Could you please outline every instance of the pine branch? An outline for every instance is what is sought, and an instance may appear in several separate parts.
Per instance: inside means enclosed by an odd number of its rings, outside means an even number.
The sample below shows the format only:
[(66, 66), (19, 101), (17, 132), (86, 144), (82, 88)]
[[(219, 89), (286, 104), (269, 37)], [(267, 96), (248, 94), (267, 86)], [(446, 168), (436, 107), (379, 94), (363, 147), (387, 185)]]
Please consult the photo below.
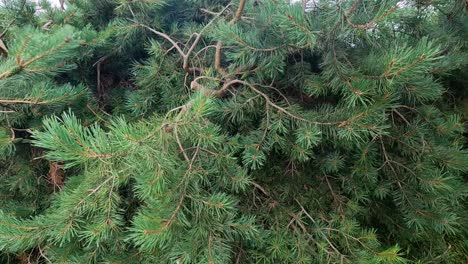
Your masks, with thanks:
[(76, 95), (70, 96), (63, 96), (48, 100), (41, 100), (38, 98), (34, 100), (16, 99), (0, 99), (0, 103), (5, 104), (17, 104), (38, 105), (47, 105), (52, 104), (58, 102), (70, 102), (74, 99), (72, 98), (77, 98), (82, 96), (86, 93), (81, 93)]
[(355, 24), (351, 21), (350, 17), (355, 11), (360, 1), (361, 0), (356, 0), (352, 6), (348, 11), (344, 13), (344, 17), (346, 21), (351, 27), (361, 29), (369, 29), (373, 27), (376, 23), (393, 13), (395, 10), (399, 8), (399, 3), (398, 3), (392, 7), (383, 14), (373, 19), (367, 23), (365, 24)]
[(25, 69), (30, 65), (36, 62), (49, 56), (55, 52), (63, 48), (71, 41), (71, 37), (67, 37), (62, 43), (55, 47), (50, 49), (42, 54), (39, 55), (24, 62), (20, 57), (21, 54), (26, 47), (29, 41), (30, 40), (26, 39), (16, 57), (17, 65), (15, 68), (8, 70), (0, 75), (0, 79), (3, 79), (11, 76), (20, 72)]

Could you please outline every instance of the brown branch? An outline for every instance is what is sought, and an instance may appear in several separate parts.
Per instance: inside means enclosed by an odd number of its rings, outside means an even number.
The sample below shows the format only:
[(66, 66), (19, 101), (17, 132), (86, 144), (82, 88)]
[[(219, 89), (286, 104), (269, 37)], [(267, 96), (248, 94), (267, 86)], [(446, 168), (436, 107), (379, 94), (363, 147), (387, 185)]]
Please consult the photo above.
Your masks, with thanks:
[[(221, 56), (222, 42), (218, 41), (216, 46), (215, 63), (215, 68), (218, 72), (221, 75), (226, 77), (227, 73), (221, 66)], [(240, 0), (240, 2), (237, 10), (234, 17), (230, 20), (229, 24), (234, 24), (240, 19), (241, 19), (245, 6), (246, 2), (246, 0)]]
[(190, 160), (186, 152), (185, 151), (185, 150), (179, 137), (179, 135), (177, 129), (177, 125), (175, 125), (174, 128), (174, 132), (175, 136), (178, 146), (184, 157), (186, 161), (190, 161)]
[[(200, 34), (196, 33), (197, 36), (191, 46), (187, 52), (183, 57), (183, 68), (186, 72), (190, 72), (189, 67), (189, 57), (200, 40), (202, 35), (200, 31)], [(210, 21), (209, 25), (211, 23)]]
[(375, 24), (389, 15), (395, 11), (399, 6), (398, 4), (395, 5), (383, 14), (373, 19), (367, 23), (365, 24), (355, 24), (351, 21), (350, 17), (355, 11), (360, 1), (361, 0), (356, 0), (355, 2), (348, 12), (345, 12), (344, 17), (346, 21), (351, 27), (361, 29), (368, 29), (372, 28)]
[(210, 233), (208, 240), (208, 250), (209, 260), (209, 264), (213, 264), (215, 263), (214, 260), (212, 252), (212, 236)]
[(194, 57), (198, 57), (200, 54), (201, 53), (205, 51), (205, 53), (207, 49), (212, 48), (216, 48), (216, 45), (210, 45), (206, 46), (197, 52), (194, 56)]
[(244, 82), (239, 80), (232, 80), (227, 82), (223, 85), (221, 89), (217, 90), (214, 90), (208, 89), (203, 86), (199, 84), (197, 79), (191, 82), (191, 89), (194, 90), (202, 92), (204, 95), (209, 96), (220, 98), (225, 96), (227, 91), (232, 85), (237, 84), (244, 84)]
[(409, 126), (410, 126), (410, 124), (408, 120), (395, 108), (393, 108), (392, 111), (396, 113), (400, 118), (402, 118), (403, 121)]
[(385, 72), (380, 75), (363, 75), (363, 77), (371, 79), (389, 79), (390, 77), (394, 77), (416, 66), (427, 58), (425, 54), (421, 54), (416, 60), (409, 64), (395, 71), (396, 72), (391, 72), (396, 61), (396, 59), (392, 59), (386, 69)]
[(312, 34), (314, 33), (305, 26), (295, 19), (294, 18), (291, 14), (287, 14), (288, 20), (292, 21), (290, 22), (292, 23), (304, 32), (308, 34)]
[(8, 49), (2, 39), (0, 37), (0, 56), (3, 52), (6, 55), (8, 55)]
[(229, 23), (231, 24), (235, 24), (242, 16), (242, 14), (244, 10), (246, 2), (246, 0), (240, 0), (240, 2), (237, 10), (234, 17), (232, 19)]
[(71, 41), (71, 37), (67, 37), (61, 44), (56, 47), (49, 50), (43, 54), (37, 56), (31, 59), (26, 62), (19, 65), (22, 68), (24, 68), (35, 62), (44, 58), (50, 55), (56, 51), (62, 48)]
[(42, 27), (42, 29), (46, 31), (50, 30), (50, 26), (54, 23), (52, 22), (54, 21), (50, 20), (46, 22)]
[(421, 62), (425, 60), (426, 59), (426, 55), (424, 54), (422, 54), (419, 58), (412, 63), (408, 65), (405, 67), (401, 68), (396, 71), (392, 73), (388, 73), (384, 74), (384, 77), (387, 78), (391, 76), (395, 76), (417, 65)]
[(214, 12), (204, 8), (200, 8), (200, 12), (201, 11), (208, 14), (213, 15), (218, 15), (218, 13), (216, 12)]
[(27, 36), (24, 41), (18, 52), (16, 56), (16, 62), (18, 65), (21, 64), (21, 60), (20, 57), (24, 50), (28, 44), (30, 42), (31, 38), (30, 36)]
[(62, 11), (66, 10), (65, 9), (65, 5), (64, 0), (59, 0), (60, 6)]
[(97, 159), (102, 158), (107, 159), (112, 157), (115, 155), (109, 154), (101, 154), (96, 152), (88, 146), (84, 144), (80, 138), (76, 135), (74, 134), (72, 130), (68, 129), (68, 134), (72, 137), (77, 144), (85, 150), (85, 152), (81, 152), (77, 153), (79, 155), (88, 158), (92, 159), (99, 158)]
[(5, 55), (8, 55), (8, 50), (2, 39), (7, 32), (9, 28), (14, 22), (15, 20), (13, 19), (5, 28), (3, 32), (1, 33), (0, 34), (0, 54), (3, 53), (5, 53)]
[(344, 203), (335, 193), (328, 178), (329, 177), (325, 175), (324, 178), (326, 181), (327, 185), (334, 200), (338, 202), (340, 204), (338, 210), (339, 208), (340, 214), (341, 212), (342, 204)]
[[(191, 54), (199, 42), (202, 36), (202, 33), (227, 9), (231, 5), (227, 5), (227, 6), (213, 17), (203, 29), (199, 33), (195, 33), (196, 37), (186, 54), (183, 50), (182, 50), (178, 44), (168, 35), (162, 32), (156, 30), (144, 24), (137, 22), (136, 20), (130, 19), (129, 20), (149, 30), (157, 35), (162, 37), (169, 41), (178, 52), (183, 60), (183, 69), (188, 73), (195, 73), (194, 69), (199, 69), (192, 67), (192, 69), (189, 65), (190, 61), (189, 60)], [(201, 73), (201, 69), (197, 71)]]
[(24, 104), (33, 104), (31, 105), (44, 104), (41, 102), (36, 102), (27, 100), (15, 99), (0, 99), (0, 103), (13, 104), (17, 103)]
[[(157, 230), (152, 230), (150, 231), (146, 230), (145, 229), (144, 234), (156, 234), (170, 227), (170, 226), (175, 219), (175, 218), (182, 207), (183, 202), (185, 199), (187, 186), (185, 185), (183, 190), (182, 191), (178, 201), (175, 209), (171, 214), (169, 218), (163, 226), (163, 227)], [(190, 174), (193, 168), (193, 164), (198, 154), (200, 149), (198, 145), (196, 150), (194, 154), (191, 159), (187, 160), (189, 161), (189, 166), (184, 175), (182, 180), (181, 181), (178, 186), (179, 186), (185, 182)]]
[(132, 19), (128, 19), (131, 21), (149, 30), (155, 34), (169, 41), (173, 46), (179, 53), (182, 57), (185, 57), (185, 54), (176, 42), (168, 35), (162, 32), (156, 30), (144, 24), (138, 22)]
[(335, 125), (343, 122), (317, 122), (311, 121), (295, 115), (291, 113), (282, 107), (276, 104), (271, 101), (267, 94), (264, 93), (259, 90), (253, 85), (245, 81), (239, 80), (237, 79), (226, 82), (219, 90), (213, 90), (209, 89), (198, 83), (200, 77), (191, 82), (191, 89), (194, 90), (199, 91), (205, 95), (220, 98), (225, 96), (229, 88), (234, 85), (237, 84), (243, 85), (249, 87), (253, 91), (259, 95), (263, 97), (267, 104), (274, 108), (278, 111), (294, 119), (313, 124), (320, 125)]
[(219, 74), (223, 76), (227, 75), (227, 72), (222, 68), (221, 63), (221, 56), (222, 42), (220, 41), (218, 41), (216, 45), (215, 62), (215, 68), (218, 72)]
[(100, 120), (109, 125), (111, 124), (110, 122), (102, 118), (97, 112), (93, 110), (89, 103), (86, 106), (86, 108), (90, 110), (92, 113), (94, 115)]
[[(34, 101), (30, 100), (18, 99), (0, 99), (0, 103), (9, 104), (21, 104), (38, 105), (42, 105), (57, 102), (63, 101), (68, 98), (72, 98), (74, 96), (64, 96), (56, 98), (50, 100), (38, 101), (38, 99), (37, 99)], [(81, 94), (77, 94), (75, 97), (81, 96), (84, 93), (79, 93)]]

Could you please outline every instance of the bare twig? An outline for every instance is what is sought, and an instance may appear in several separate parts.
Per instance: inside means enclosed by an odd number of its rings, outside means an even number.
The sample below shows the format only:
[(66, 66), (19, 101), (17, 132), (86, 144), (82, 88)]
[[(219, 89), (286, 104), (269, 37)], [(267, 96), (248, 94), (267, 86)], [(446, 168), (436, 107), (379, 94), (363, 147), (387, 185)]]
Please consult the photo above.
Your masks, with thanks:
[(127, 19), (149, 30), (155, 34), (169, 41), (178, 52), (183, 60), (183, 69), (189, 73), (194, 72), (194, 69), (189, 67), (189, 63), (190, 63), (189, 59), (191, 54), (196, 47), (200, 40), (204, 31), (213, 24), (213, 22), (231, 5), (227, 5), (224, 9), (217, 13), (216, 16), (211, 19), (199, 33), (195, 33), (196, 37), (192, 43), (188, 51), (185, 53), (176, 41), (175, 41), (168, 35), (162, 32), (156, 30), (148, 26), (137, 21), (132, 19)]

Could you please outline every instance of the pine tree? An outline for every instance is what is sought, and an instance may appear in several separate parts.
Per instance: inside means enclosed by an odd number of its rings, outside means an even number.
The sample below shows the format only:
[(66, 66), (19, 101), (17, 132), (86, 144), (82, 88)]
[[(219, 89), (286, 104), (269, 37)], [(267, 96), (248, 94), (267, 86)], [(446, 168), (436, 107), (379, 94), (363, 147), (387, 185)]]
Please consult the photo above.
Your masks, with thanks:
[(463, 107), (466, 83), (468, 24), (465, 0), (402, 1), (392, 0), (330, 0), (300, 1), (278, 0), (100, 0), (70, 0), (56, 7), (44, 0), (38, 5), (26, 0), (10, 0), (0, 5), (0, 204), (0, 262), (5, 263), (462, 263), (468, 262), (466, 183), (468, 155), (465, 145)]

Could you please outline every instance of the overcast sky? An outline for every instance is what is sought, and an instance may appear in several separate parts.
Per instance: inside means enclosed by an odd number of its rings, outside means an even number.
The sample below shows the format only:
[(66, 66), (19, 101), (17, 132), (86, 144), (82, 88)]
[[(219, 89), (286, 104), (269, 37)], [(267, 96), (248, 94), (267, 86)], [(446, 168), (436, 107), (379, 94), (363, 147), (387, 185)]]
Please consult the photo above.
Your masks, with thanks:
[[(59, 1), (60, 0), (47, 0), (51, 3), (52, 3), (53, 6), (60, 6)], [(42, 0), (32, 0), (32, 2), (36, 2), (38, 3)]]
[(50, 2), (55, 6), (60, 6), (59, 1), (60, 0), (47, 0)]

